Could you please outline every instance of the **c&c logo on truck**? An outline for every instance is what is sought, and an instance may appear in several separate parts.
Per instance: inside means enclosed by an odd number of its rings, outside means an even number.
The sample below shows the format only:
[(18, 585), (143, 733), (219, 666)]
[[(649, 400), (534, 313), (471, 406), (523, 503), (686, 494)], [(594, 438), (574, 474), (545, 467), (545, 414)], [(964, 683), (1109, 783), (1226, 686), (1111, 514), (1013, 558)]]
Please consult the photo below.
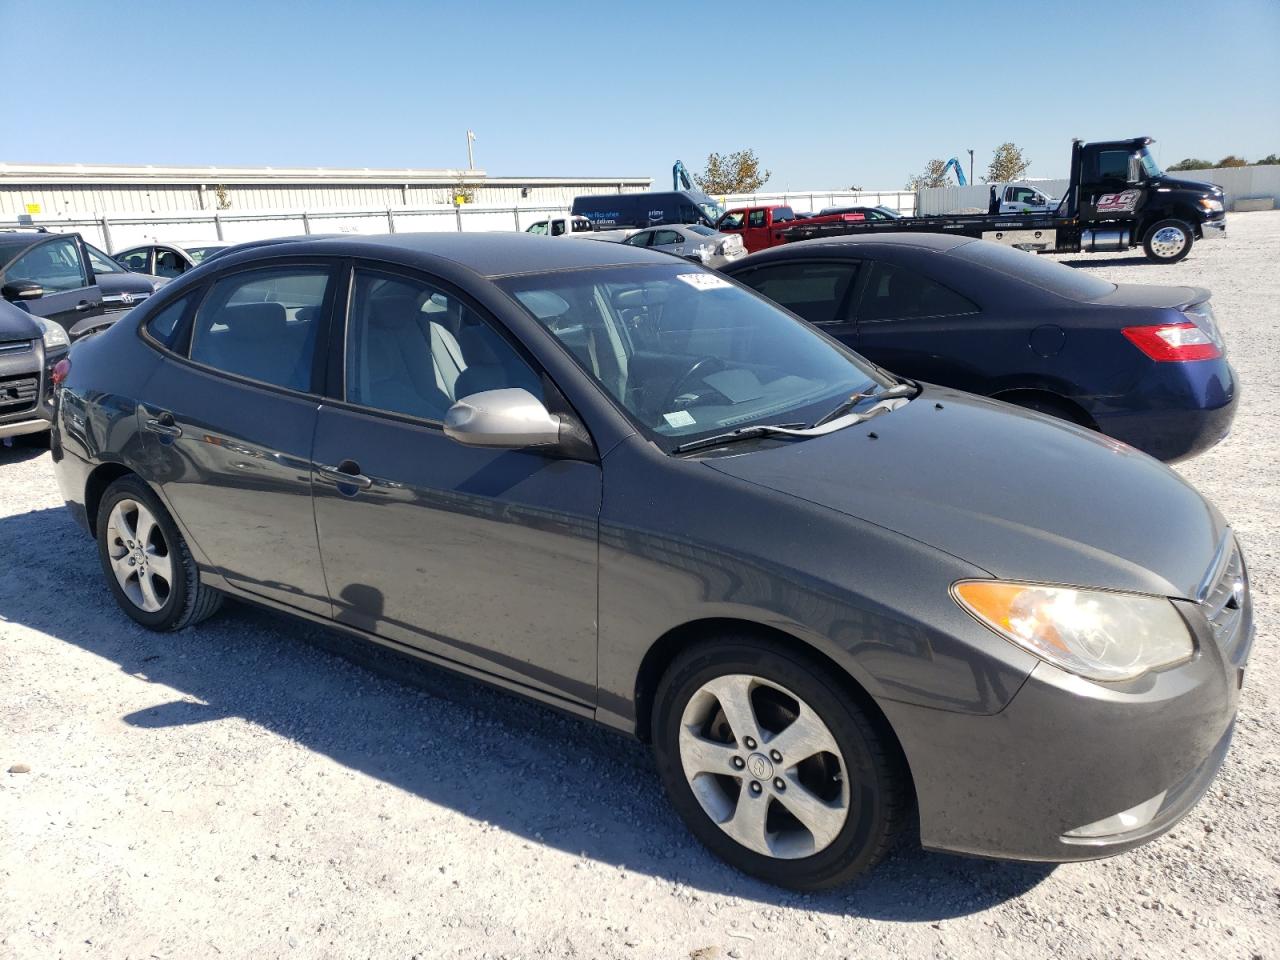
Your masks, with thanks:
[(1098, 197), (1096, 208), (1099, 213), (1122, 213), (1133, 212), (1142, 192), (1138, 190), (1127, 190), (1120, 193), (1112, 194), (1103, 194)]

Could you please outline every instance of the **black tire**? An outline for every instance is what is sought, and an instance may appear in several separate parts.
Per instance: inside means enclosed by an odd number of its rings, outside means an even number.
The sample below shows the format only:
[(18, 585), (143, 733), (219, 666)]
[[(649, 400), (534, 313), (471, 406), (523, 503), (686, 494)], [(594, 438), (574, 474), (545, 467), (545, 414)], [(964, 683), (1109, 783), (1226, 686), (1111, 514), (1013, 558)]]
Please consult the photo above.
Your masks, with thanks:
[[(901, 754), (883, 719), (860, 706), (860, 698), (833, 669), (800, 651), (751, 636), (728, 635), (701, 643), (681, 653), (666, 671), (656, 691), (652, 723), (652, 738), (657, 767), (671, 802), (696, 837), (715, 854), (738, 870), (782, 887), (800, 890), (816, 890), (841, 885), (873, 867), (890, 850), (904, 823), (911, 793)], [(732, 674), (748, 674), (790, 690), (818, 715), (839, 748), (849, 789), (848, 816), (830, 844), (810, 855), (789, 859), (756, 852), (734, 839), (705, 811), (684, 773), (679, 744), (680, 730), (686, 706), (708, 681)], [(770, 805), (783, 802), (784, 793), (766, 800)], [(739, 781), (744, 793), (749, 779), (745, 770)]]
[[(1145, 253), (1148, 259), (1160, 263), (1175, 263), (1185, 258), (1191, 250), (1194, 243), (1194, 230), (1187, 222), (1177, 219), (1172, 218), (1159, 221), (1151, 225), (1146, 232), (1143, 243)], [(1178, 248), (1174, 250), (1157, 238), (1161, 231), (1178, 230), (1182, 235)]]
[[(96, 536), (100, 561), (109, 587), (121, 608), (134, 620), (148, 629), (159, 631), (179, 630), (208, 618), (219, 609), (224, 598), (222, 593), (200, 582), (198, 568), (184, 539), (164, 506), (146, 484), (133, 474), (114, 481), (104, 493), (98, 508)], [(143, 505), (153, 514), (161, 533), (174, 574), (160, 609), (148, 612), (128, 596), (116, 578), (110, 554), (111, 545), (108, 534), (109, 520), (113, 510), (120, 502), (130, 500)]]

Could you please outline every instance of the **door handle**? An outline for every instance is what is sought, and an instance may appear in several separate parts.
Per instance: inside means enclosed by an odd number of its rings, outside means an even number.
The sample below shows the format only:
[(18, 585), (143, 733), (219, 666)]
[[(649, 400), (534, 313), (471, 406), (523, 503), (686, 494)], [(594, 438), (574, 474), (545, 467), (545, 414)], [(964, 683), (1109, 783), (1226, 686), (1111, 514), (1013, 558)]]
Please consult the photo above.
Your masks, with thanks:
[(341, 487), (353, 487), (357, 490), (368, 490), (372, 485), (372, 479), (362, 474), (358, 464), (351, 460), (345, 460), (335, 466), (317, 465), (316, 470), (319, 475)]
[(174, 439), (181, 437), (183, 432), (181, 427), (177, 426), (172, 415), (168, 413), (162, 413), (157, 418), (149, 419), (145, 422), (145, 427), (148, 431), (165, 438)]
[(80, 300), (73, 309), (77, 312), (85, 312), (92, 308), (92, 303), (87, 300)]

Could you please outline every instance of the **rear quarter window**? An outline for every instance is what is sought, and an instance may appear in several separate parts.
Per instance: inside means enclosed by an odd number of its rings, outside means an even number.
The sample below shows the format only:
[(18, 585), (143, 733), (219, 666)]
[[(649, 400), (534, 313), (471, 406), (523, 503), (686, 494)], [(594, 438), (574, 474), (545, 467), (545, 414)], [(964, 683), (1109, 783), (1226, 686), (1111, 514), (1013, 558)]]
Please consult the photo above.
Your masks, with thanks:
[(145, 329), (152, 338), (166, 347), (173, 349), (179, 337), (182, 323), (197, 295), (193, 293), (182, 297), (163, 307), (146, 322)]

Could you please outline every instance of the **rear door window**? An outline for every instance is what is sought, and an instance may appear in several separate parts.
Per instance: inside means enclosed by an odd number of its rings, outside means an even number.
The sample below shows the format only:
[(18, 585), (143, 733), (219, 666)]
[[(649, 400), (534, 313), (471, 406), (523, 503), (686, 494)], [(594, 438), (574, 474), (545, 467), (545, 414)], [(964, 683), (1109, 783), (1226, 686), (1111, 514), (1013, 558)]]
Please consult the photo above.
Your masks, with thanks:
[(332, 285), (330, 269), (309, 266), (259, 269), (231, 275), (214, 283), (193, 324), (190, 359), (222, 371), (288, 389), (309, 392), (313, 391), (316, 351), (320, 330), (327, 312), (326, 299)]
[(675, 245), (683, 243), (684, 239), (680, 234), (672, 230), (660, 230), (655, 232), (653, 243), (654, 246)]
[(824, 262), (789, 261), (759, 268), (735, 277), (775, 302), (812, 323), (828, 324), (846, 320), (848, 311), (845, 303), (856, 277), (859, 266), (858, 261)]
[(880, 261), (869, 263), (870, 272), (862, 296), (858, 311), (858, 322), (877, 322), (906, 319), (966, 315), (980, 312), (978, 306), (967, 298), (913, 270)]
[(146, 330), (153, 338), (167, 347), (173, 348), (178, 337), (181, 322), (196, 298), (196, 294), (189, 294), (162, 308), (146, 322)]

